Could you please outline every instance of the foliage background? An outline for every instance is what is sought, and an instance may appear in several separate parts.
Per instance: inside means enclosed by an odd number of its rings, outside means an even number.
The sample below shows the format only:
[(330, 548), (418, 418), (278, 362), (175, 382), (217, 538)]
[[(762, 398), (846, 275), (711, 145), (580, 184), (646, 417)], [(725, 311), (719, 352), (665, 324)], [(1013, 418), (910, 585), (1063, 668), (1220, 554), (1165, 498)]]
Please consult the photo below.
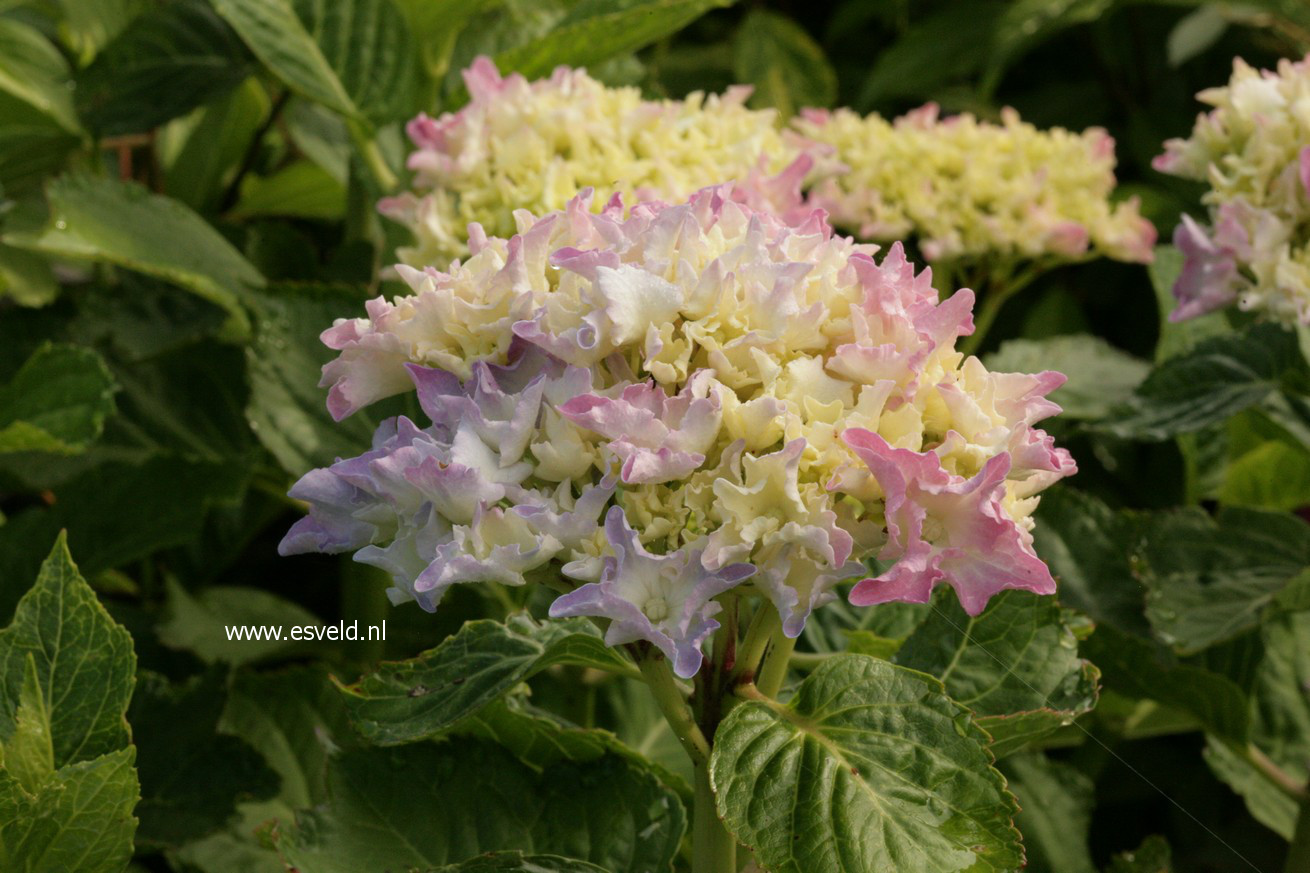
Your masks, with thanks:
[[(1123, 194), (1138, 194), (1165, 241), (1182, 211), (1198, 214), (1200, 188), (1149, 169), (1164, 140), (1191, 130), (1198, 90), (1226, 82), (1234, 55), (1262, 67), (1305, 49), (1310, 19), (1297, 0), (1240, 4), (1111, 0), (861, 0), (719, 4), (697, 0), (96, 0), (0, 0), (0, 485), (0, 626), (6, 624), (62, 528), (78, 565), (111, 615), (131, 632), (138, 668), (131, 721), (142, 793), (134, 861), (140, 870), (280, 870), (264, 820), (321, 799), (322, 785), (289, 786), (288, 762), (271, 757), (261, 720), (308, 725), (349, 737), (326, 672), (350, 681), (381, 659), (404, 659), (431, 648), (469, 619), (502, 614), (505, 605), (460, 590), (434, 615), (386, 605), (378, 578), (343, 557), (277, 558), (274, 546), (300, 510), (283, 495), (300, 472), (365, 447), (374, 422), (399, 406), (331, 425), (315, 382), (326, 355), (317, 333), (381, 291), (377, 277), (404, 232), (376, 218), (372, 204), (403, 172), (402, 120), (462, 102), (458, 71), (480, 52), (534, 77), (560, 63), (585, 64), (601, 78), (669, 97), (749, 81), (759, 106), (847, 105), (892, 116), (929, 100), (992, 118), (1007, 104), (1039, 126), (1106, 127), (1117, 140)], [(1078, 457), (1081, 473), (1042, 509), (1040, 549), (1064, 578), (1064, 601), (1102, 624), (1083, 653), (1104, 670), (1101, 706), (1053, 739), (1047, 758), (1068, 766), (1008, 771), (1035, 801), (1022, 819), (1033, 870), (1090, 871), (1159, 833), (1172, 847), (1176, 870), (1239, 870), (1229, 844), (1261, 870), (1277, 870), (1286, 847), (1216, 774), (1213, 716), (1196, 712), (1208, 676), (1234, 687), (1242, 710), (1262, 644), (1251, 623), (1178, 660), (1166, 652), (1151, 566), (1227, 584), (1269, 553), (1253, 532), (1286, 523), (1287, 556), (1268, 575), (1284, 581), (1310, 562), (1310, 537), (1292, 512), (1310, 503), (1310, 459), (1293, 413), (1305, 369), (1296, 348), (1248, 380), (1245, 396), (1206, 420), (1151, 424), (1122, 411), (1153, 362), (1234, 327), (1214, 316), (1197, 327), (1165, 330), (1160, 317), (1177, 259), (1166, 248), (1152, 269), (1103, 261), (1052, 271), (1007, 306), (985, 349), (1022, 369), (1069, 369), (1058, 438)], [(587, 685), (569, 668), (533, 678), (534, 700), (580, 723), (600, 725), (672, 768), (680, 753), (635, 684)], [(387, 644), (236, 645), (222, 639), (222, 625), (385, 620)], [(803, 644), (814, 650), (863, 617), (837, 609)], [(1232, 548), (1221, 556), (1182, 547), (1220, 539)]]

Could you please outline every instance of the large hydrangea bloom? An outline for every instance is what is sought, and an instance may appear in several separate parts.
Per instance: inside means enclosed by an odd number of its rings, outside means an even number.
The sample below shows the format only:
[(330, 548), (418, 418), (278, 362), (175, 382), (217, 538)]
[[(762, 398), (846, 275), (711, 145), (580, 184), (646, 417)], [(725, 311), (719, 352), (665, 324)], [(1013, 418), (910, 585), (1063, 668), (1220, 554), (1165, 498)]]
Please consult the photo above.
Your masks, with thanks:
[(793, 125), (808, 139), (830, 147), (841, 171), (823, 173), (811, 191), (812, 202), (828, 210), (835, 224), (873, 240), (895, 240), (915, 236), (929, 261), (990, 257), (1073, 260), (1093, 253), (1124, 261), (1150, 261), (1156, 234), (1153, 226), (1139, 214), (1137, 201), (1110, 202), (1115, 183), (1114, 140), (1099, 127), (1076, 133), (1057, 128), (1045, 132), (1021, 121), (1016, 111), (1005, 109), (1000, 124), (983, 123), (968, 113), (941, 118), (936, 104), (930, 104), (891, 122), (877, 115), (862, 116), (850, 110), (807, 110)]
[(1310, 61), (1280, 61), (1277, 71), (1257, 71), (1238, 58), (1228, 85), (1200, 92), (1197, 99), (1215, 108), (1199, 116), (1189, 139), (1170, 139), (1153, 164), (1160, 171), (1209, 183), (1202, 200), (1209, 208), (1209, 227), (1185, 215), (1173, 239), (1186, 258), (1184, 267), (1173, 289), (1179, 304), (1170, 318), (1180, 321), (1235, 303), (1242, 309), (1261, 311), (1280, 321), (1310, 323)]
[(585, 186), (602, 192), (598, 206), (614, 193), (629, 201), (655, 197), (682, 199), (704, 186), (739, 179), (736, 196), (776, 211), (799, 203), (799, 184), (811, 164), (798, 145), (780, 132), (774, 110), (750, 110), (744, 105), (751, 88), (735, 87), (720, 95), (696, 93), (681, 101), (645, 101), (636, 87), (610, 88), (592, 78), (584, 70), (559, 67), (551, 77), (530, 83), (518, 73), (503, 78), (491, 60), (481, 56), (463, 73), (471, 101), (463, 108), (435, 119), (420, 114), (406, 129), (417, 150), (408, 158), (417, 190), (381, 202), (382, 212), (408, 226), (416, 237), (416, 246), (399, 250), (400, 261), (416, 266), (443, 266), (466, 249), (466, 226), (477, 221), (488, 234), (509, 237), (516, 228), (514, 212), (522, 208), (537, 214), (560, 209)]
[[(941, 302), (926, 270), (917, 274), (897, 244), (878, 261), (875, 247), (834, 235), (822, 212), (785, 220), (736, 200), (733, 186), (719, 186), (677, 203), (611, 201), (597, 212), (588, 191), (541, 218), (519, 211), (517, 233), (505, 240), (471, 227), (468, 254), (444, 271), (401, 269), (413, 293), (367, 304), (365, 317), (338, 321), (323, 338), (340, 356), (323, 369), (332, 413), (339, 418), (392, 393), (416, 390), (426, 422), (395, 419), (381, 428), (370, 451), (306, 475), (291, 492), (311, 508), (283, 541), (282, 552), (348, 552), (393, 574), (393, 597), (434, 609), (450, 585), (487, 582), (521, 586), (544, 572), (579, 585), (556, 600), (552, 613), (608, 618), (611, 643), (645, 640), (667, 653), (681, 676), (695, 673), (722, 594), (757, 592), (774, 604), (793, 637), (842, 580), (857, 579), (855, 602), (926, 601), (937, 584), (951, 584), (972, 614), (1005, 587), (1051, 592), (1053, 578), (1032, 550), (1031, 515), (1043, 487), (1075, 471), (1071, 457), (1035, 425), (1060, 409), (1045, 397), (1064, 380), (1059, 374), (997, 374), (955, 350), (956, 338), (971, 332), (973, 294), (963, 289)], [(896, 561), (889, 573), (869, 578), (864, 559)]]

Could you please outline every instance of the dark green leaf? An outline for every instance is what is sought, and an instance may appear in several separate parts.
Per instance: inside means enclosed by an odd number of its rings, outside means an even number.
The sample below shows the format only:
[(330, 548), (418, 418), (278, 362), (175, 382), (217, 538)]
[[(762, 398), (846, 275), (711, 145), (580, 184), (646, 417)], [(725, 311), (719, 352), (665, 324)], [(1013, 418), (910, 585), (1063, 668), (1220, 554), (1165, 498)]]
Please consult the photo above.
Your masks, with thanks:
[(57, 49), (39, 31), (21, 22), (6, 18), (0, 18), (0, 88), (54, 120), (58, 125), (71, 134), (80, 134), (81, 126), (74, 111), (70, 83), (71, 73), (67, 62)]
[(321, 368), (335, 354), (320, 342), (319, 336), (340, 314), (356, 309), (364, 295), (362, 291), (342, 286), (286, 285), (258, 298), (260, 314), (255, 338), (246, 355), (252, 389), (246, 415), (256, 436), (291, 475), (299, 476), (313, 468), (332, 464), (337, 458), (355, 456), (370, 445), (374, 423), (367, 414), (358, 414), (342, 422), (335, 422), (327, 412), (324, 391), (317, 387)]
[(1042, 753), (1033, 751), (1010, 756), (1000, 767), (1018, 801), (1021, 811), (1015, 822), (1023, 835), (1029, 870), (1053, 873), (1095, 873), (1088, 841), (1095, 787), (1091, 779), (1073, 767), (1050, 759)]
[[(234, 586), (213, 586), (202, 589), (194, 596), (175, 581), (168, 580), (166, 612), (157, 628), (161, 642), (168, 647), (192, 652), (208, 663), (221, 662), (239, 665), (312, 651), (312, 643), (293, 640), (290, 635), (293, 627), (324, 628), (317, 616), (303, 607), (267, 591), (255, 588)], [(279, 632), (283, 639), (235, 640), (229, 638), (228, 629), (235, 626), (247, 626)]]
[(60, 23), (61, 37), (83, 63), (90, 61), (98, 51), (114, 39), (136, 16), (148, 7), (148, 0), (99, 0), (89, 3), (78, 0), (56, 0), (63, 13)]
[(224, 678), (218, 670), (171, 687), (165, 678), (145, 672), (128, 714), (138, 752), (138, 768), (142, 797), (136, 813), (140, 821), (137, 833), (138, 844), (176, 847), (223, 827), (235, 814), (237, 800), (270, 797), (277, 789), (277, 778), (257, 752), (239, 738), (216, 732), (225, 697)]
[(1085, 334), (1074, 334), (1039, 340), (1018, 339), (1007, 341), (994, 353), (986, 357), (987, 368), (994, 372), (1037, 372), (1050, 369), (1064, 373), (1069, 380), (1048, 397), (1062, 407), (1061, 419), (1094, 419), (1102, 417), (1114, 407), (1127, 400), (1149, 372), (1148, 363), (1112, 346), (1101, 338)]
[(1112, 628), (1100, 627), (1083, 645), (1084, 652), (1102, 671), (1105, 688), (1135, 699), (1150, 699), (1192, 714), (1211, 732), (1234, 742), (1245, 742), (1249, 729), (1246, 695), (1238, 684), (1223, 675), (1189, 664), (1181, 663), (1167, 649), (1143, 639), (1118, 632)]
[(1299, 803), (1273, 783), (1245, 757), (1229, 743), (1213, 736), (1208, 736), (1203, 756), (1213, 773), (1243, 799), (1252, 817), (1286, 840), (1292, 840), (1299, 811)]
[(224, 238), (199, 216), (176, 200), (151, 193), (137, 184), (84, 175), (57, 178), (47, 189), (51, 215), (49, 226), (37, 236), (9, 234), (5, 242), (53, 255), (114, 264), (173, 282), (225, 308), (241, 334), (249, 331), (249, 319), (241, 303), (247, 288), (262, 286), (263, 278)]
[(184, 135), (178, 126), (166, 127), (165, 132), (186, 137), (164, 168), (164, 191), (199, 211), (215, 209), (250, 147), (250, 143), (271, 110), (271, 102), (263, 86), (255, 79), (249, 79), (233, 91), (205, 107), (186, 123)]
[(344, 217), (346, 202), (346, 188), (315, 163), (301, 159), (267, 176), (248, 176), (241, 187), (240, 198), (232, 210), (232, 218), (249, 219), (254, 217), (281, 216), (325, 220)]
[(857, 102), (860, 109), (870, 109), (885, 101), (901, 98), (927, 98), (948, 82), (977, 73), (991, 54), (991, 35), (998, 19), (1009, 4), (988, 0), (975, 3), (950, 5), (914, 24), (908, 32), (889, 47), (879, 51), (864, 83)]
[(734, 0), (581, 0), (544, 36), (497, 54), (494, 60), (501, 71), (517, 71), (529, 78), (542, 77), (558, 65), (587, 66), (637, 50), (681, 29), (711, 9), (730, 5)]
[(926, 672), (942, 680), (950, 697), (973, 710), (977, 723), (993, 736), (993, 752), (998, 758), (1013, 752), (1031, 740), (1067, 724), (1096, 705), (1098, 672), (1094, 666), (1078, 657), (1077, 640), (1054, 599), (1022, 591), (1006, 591), (994, 597), (979, 616), (968, 616), (950, 591), (935, 600), (933, 613), (902, 646), (894, 659), (897, 664)]
[(91, 129), (103, 137), (147, 131), (206, 103), (238, 86), (251, 72), (249, 57), (236, 34), (216, 15), (205, 0), (178, 0), (151, 8), (136, 17), (77, 77), (77, 103), (81, 115)]
[(1161, 440), (1200, 429), (1262, 402), (1277, 390), (1290, 372), (1303, 366), (1295, 334), (1273, 324), (1259, 324), (1242, 334), (1214, 337), (1200, 342), (1191, 350), (1166, 360), (1140, 385), (1132, 399), (1097, 427), (1118, 436), (1146, 440)]
[(754, 85), (753, 104), (776, 107), (783, 118), (789, 117), (804, 107), (828, 107), (837, 97), (837, 77), (822, 49), (804, 29), (784, 15), (762, 9), (753, 9), (744, 19), (735, 37), (734, 70), (739, 82)]
[(13, 736), (29, 658), (33, 661), (41, 696), (48, 711), (53, 764), (57, 769), (121, 750), (129, 741), (128, 725), (124, 717), (134, 682), (135, 658), (130, 635), (108, 615), (73, 563), (63, 535), (59, 536), (34, 585), (21, 600), (10, 624), (0, 634), (0, 745)]
[(1011, 870), (1023, 864), (1023, 853), (1012, 820), (1018, 809), (986, 752), (986, 737), (964, 708), (949, 699), (936, 679), (868, 656), (836, 655), (803, 680), (789, 706), (752, 700), (733, 708), (716, 733), (710, 774), (724, 822), (766, 868), (777, 873), (823, 873), (846, 870), (894, 870), (906, 873), (952, 869), (979, 871)]
[(44, 258), (0, 243), (0, 298), (7, 298), (24, 307), (38, 307), (47, 305), (57, 297), (59, 290), (50, 263)]
[(1263, 610), (1286, 584), (1310, 564), (1310, 527), (1291, 514), (1227, 507), (1215, 519), (1198, 509), (1157, 515), (1146, 528), (1137, 571), (1147, 588), (1147, 615), (1158, 638), (1182, 653), (1192, 653), (1241, 634), (1258, 624)]
[(439, 868), (435, 873), (605, 873), (602, 869), (586, 862), (545, 855), (525, 855), (520, 852), (493, 852), (472, 859), (461, 864)]
[(1145, 839), (1138, 849), (1116, 855), (1105, 873), (1173, 873), (1172, 855), (1168, 842), (1161, 836), (1152, 836)]
[(389, 663), (352, 686), (342, 686), (351, 720), (366, 739), (382, 746), (406, 743), (438, 735), (537, 672), (553, 664), (567, 663), (628, 672), (634, 668), (620, 653), (605, 646), (595, 626), (586, 620), (574, 619), (538, 624), (521, 615), (504, 624), (487, 620), (468, 622), (459, 632), (434, 649), (408, 661)]
[(8, 384), (0, 387), (0, 453), (31, 451), (73, 454), (83, 450), (100, 436), (105, 419), (114, 411), (113, 395), (117, 387), (104, 361), (92, 349), (46, 344), (36, 351)]
[(294, 828), (287, 827), (275, 838), (286, 863), (308, 873), (359, 873), (364, 870), (418, 870), (468, 860), (486, 852), (510, 849), (584, 859), (614, 873), (639, 873), (668, 869), (685, 827), (680, 801), (649, 772), (609, 756), (585, 764), (559, 763), (538, 774), (496, 746), (473, 740), (451, 740), (438, 744), (420, 743), (397, 749), (370, 749), (347, 752), (332, 761), (329, 776), (330, 803), (326, 807), (298, 814)]
[(1272, 439), (1239, 456), (1228, 465), (1224, 481), (1219, 493), (1219, 500), (1224, 504), (1288, 511), (1310, 504), (1310, 454), (1304, 447)]

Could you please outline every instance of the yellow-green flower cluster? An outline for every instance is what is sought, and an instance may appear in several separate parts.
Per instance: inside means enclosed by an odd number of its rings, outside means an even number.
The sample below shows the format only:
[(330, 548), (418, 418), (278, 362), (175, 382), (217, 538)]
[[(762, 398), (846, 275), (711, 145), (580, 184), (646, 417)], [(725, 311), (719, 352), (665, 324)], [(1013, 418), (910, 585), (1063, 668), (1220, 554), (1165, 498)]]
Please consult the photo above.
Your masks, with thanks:
[(930, 104), (893, 121), (844, 109), (832, 112), (809, 110), (793, 124), (809, 140), (831, 147), (839, 167), (816, 173), (810, 193), (811, 202), (828, 210), (833, 223), (874, 241), (916, 237), (927, 260), (993, 257), (1076, 259), (1094, 253), (1125, 261), (1150, 261), (1155, 228), (1139, 214), (1137, 201), (1110, 202), (1115, 183), (1114, 141), (1099, 127), (1078, 133), (1061, 129), (1039, 130), (1007, 108), (1000, 124), (984, 123), (968, 113), (940, 119), (937, 106)]
[(1189, 139), (1171, 139), (1153, 165), (1163, 172), (1207, 182), (1210, 187), (1201, 200), (1209, 207), (1210, 228), (1205, 228), (1186, 216), (1175, 232), (1175, 242), (1186, 256), (1185, 266), (1173, 291), (1180, 302), (1172, 317), (1177, 321), (1236, 302), (1242, 309), (1259, 309), (1282, 321), (1310, 323), (1310, 62), (1280, 61), (1277, 71), (1258, 71), (1238, 58), (1228, 86), (1202, 91), (1197, 98), (1215, 109), (1199, 116)]
[(585, 70), (559, 67), (550, 78), (530, 83), (519, 74), (502, 77), (491, 60), (481, 56), (464, 74), (471, 100), (462, 110), (433, 119), (422, 114), (408, 125), (408, 133), (417, 148), (408, 161), (418, 190), (382, 201), (381, 212), (411, 227), (417, 243), (398, 252), (400, 261), (416, 267), (444, 266), (467, 248), (467, 226), (475, 221), (492, 237), (509, 237), (516, 231), (515, 210), (524, 209), (538, 216), (561, 208), (583, 188), (595, 189), (597, 211), (615, 194), (629, 203), (644, 199), (683, 199), (705, 186), (740, 180), (737, 198), (776, 212), (799, 202), (799, 184), (809, 166), (798, 145), (780, 131), (774, 110), (749, 110), (744, 103), (751, 89), (738, 86), (718, 96), (697, 92), (680, 101), (648, 101), (634, 87), (610, 88), (588, 76)]

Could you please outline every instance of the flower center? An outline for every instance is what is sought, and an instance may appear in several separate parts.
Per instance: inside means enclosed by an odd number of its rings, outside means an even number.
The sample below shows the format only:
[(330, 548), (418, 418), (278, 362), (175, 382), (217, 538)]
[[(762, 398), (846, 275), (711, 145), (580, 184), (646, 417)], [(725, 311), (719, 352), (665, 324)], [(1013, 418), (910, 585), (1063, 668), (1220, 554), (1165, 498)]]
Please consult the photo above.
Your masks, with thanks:
[(922, 527), (921, 535), (924, 541), (931, 543), (935, 543), (945, 537), (946, 531), (944, 525), (937, 519), (931, 515), (927, 515), (924, 519)]
[(663, 621), (667, 616), (669, 612), (668, 605), (665, 599), (661, 597), (653, 597), (645, 602), (642, 609), (647, 618), (653, 622)]

